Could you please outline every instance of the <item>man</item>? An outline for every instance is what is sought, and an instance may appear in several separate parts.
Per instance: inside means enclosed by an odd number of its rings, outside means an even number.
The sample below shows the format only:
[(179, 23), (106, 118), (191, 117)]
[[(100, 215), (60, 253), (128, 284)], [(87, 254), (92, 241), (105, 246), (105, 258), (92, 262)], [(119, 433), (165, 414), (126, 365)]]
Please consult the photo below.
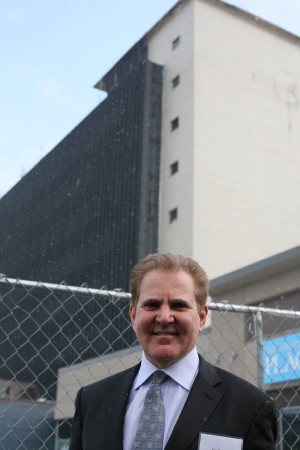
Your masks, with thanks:
[(207, 276), (201, 267), (192, 259), (170, 254), (153, 254), (144, 258), (133, 268), (130, 281), (131, 293), (130, 315), (133, 328), (143, 349), (142, 362), (136, 366), (79, 390), (76, 400), (76, 407), (71, 436), (70, 450), (130, 450), (134, 449), (199, 450), (271, 450), (275, 448), (277, 429), (276, 411), (272, 399), (251, 384), (223, 370), (213, 366), (197, 353), (196, 342), (198, 334), (204, 328), (208, 310), (206, 303), (208, 288)]

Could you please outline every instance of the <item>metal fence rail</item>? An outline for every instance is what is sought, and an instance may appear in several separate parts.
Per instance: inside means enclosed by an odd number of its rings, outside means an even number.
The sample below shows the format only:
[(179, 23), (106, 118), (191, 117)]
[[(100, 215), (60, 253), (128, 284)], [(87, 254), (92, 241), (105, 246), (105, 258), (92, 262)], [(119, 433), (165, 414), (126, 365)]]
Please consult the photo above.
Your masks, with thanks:
[[(131, 327), (128, 311), (130, 294), (117, 290), (99, 290), (62, 284), (57, 285), (0, 277), (0, 450), (26, 449), (31, 450), (45, 449), (52, 450), (67, 449), (71, 423), (74, 410), (74, 398), (79, 387), (117, 372), (136, 363), (140, 357), (141, 351)], [(209, 303), (209, 319), (207, 328), (199, 337), (197, 345), (200, 353), (214, 364), (231, 371), (257, 385), (275, 399), (279, 411), (280, 439), (277, 448), (283, 450), (300, 449), (300, 311), (296, 311), (232, 304), (228, 301)]]

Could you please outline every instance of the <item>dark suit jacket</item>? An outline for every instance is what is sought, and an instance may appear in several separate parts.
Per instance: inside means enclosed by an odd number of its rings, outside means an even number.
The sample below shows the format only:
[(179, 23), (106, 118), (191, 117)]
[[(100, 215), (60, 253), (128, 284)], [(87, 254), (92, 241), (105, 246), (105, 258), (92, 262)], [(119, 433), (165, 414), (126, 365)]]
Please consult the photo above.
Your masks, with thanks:
[[(244, 440), (243, 450), (274, 450), (277, 433), (276, 410), (272, 399), (251, 384), (228, 372), (215, 367), (201, 357), (200, 370), (195, 380), (183, 409), (164, 450), (198, 450), (199, 433), (203, 432), (240, 438)], [(122, 450), (123, 426), (127, 403), (132, 384), (139, 368), (139, 365), (81, 389), (77, 395), (75, 405), (76, 409), (73, 422), (70, 446), (70, 450)]]

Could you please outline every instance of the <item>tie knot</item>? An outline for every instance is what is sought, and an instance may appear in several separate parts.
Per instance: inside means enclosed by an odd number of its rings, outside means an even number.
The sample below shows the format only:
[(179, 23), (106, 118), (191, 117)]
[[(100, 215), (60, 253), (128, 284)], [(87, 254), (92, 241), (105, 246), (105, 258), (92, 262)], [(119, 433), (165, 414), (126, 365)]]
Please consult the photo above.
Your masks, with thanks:
[(166, 379), (167, 375), (165, 372), (158, 370), (157, 371), (153, 373), (152, 380), (152, 384), (159, 384), (159, 385)]

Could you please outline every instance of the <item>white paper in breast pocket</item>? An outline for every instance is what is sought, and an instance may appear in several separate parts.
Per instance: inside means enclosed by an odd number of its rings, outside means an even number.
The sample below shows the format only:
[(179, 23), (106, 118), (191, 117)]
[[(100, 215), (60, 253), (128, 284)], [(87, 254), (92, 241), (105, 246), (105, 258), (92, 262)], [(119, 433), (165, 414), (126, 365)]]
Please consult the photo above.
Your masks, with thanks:
[(198, 450), (242, 450), (243, 446), (243, 439), (239, 438), (224, 436), (213, 434), (200, 433), (199, 437), (199, 441)]

